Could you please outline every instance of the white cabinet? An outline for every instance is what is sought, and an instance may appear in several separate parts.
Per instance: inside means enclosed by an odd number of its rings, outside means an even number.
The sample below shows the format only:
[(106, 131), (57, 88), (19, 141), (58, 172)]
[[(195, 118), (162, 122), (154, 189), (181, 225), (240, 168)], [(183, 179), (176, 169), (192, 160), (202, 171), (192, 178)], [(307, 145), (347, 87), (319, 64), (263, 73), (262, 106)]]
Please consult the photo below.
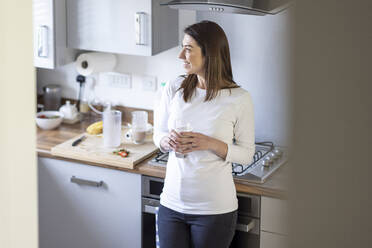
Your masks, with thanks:
[(75, 248), (97, 248), (108, 247), (112, 248), (141, 247), (141, 175), (135, 174), (60, 160), (45, 158), (38, 158), (39, 196), (39, 240), (41, 248), (64, 248), (68, 247)]
[(261, 221), (260, 244), (260, 248), (284, 248), (288, 247), (287, 243), (288, 225), (288, 205), (287, 201), (274, 198), (267, 197), (261, 196)]
[(160, 6), (160, 3), (169, 0), (104, 0), (67, 0), (67, 37), (68, 47), (79, 49), (136, 55), (143, 55), (150, 56), (178, 45), (178, 11), (165, 6)]
[(288, 248), (287, 237), (287, 236), (274, 233), (272, 233), (263, 231), (261, 232), (260, 243), (260, 247), (263, 248)]
[(59, 66), (72, 62), (74, 60), (75, 52), (73, 49), (67, 49), (66, 42), (66, 9), (65, 0), (33, 0), (33, 34), (34, 66), (41, 68), (54, 69)]

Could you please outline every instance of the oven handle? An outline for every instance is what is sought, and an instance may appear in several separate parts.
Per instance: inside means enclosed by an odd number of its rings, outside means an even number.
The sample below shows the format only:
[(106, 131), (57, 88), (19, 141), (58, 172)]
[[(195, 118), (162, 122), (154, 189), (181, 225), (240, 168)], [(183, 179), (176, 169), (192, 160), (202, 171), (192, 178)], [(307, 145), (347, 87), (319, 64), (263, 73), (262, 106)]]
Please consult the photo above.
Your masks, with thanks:
[(237, 231), (240, 231), (248, 233), (249, 232), (255, 227), (255, 223), (253, 219), (247, 224), (237, 223), (236, 228)]
[(144, 205), (144, 209), (143, 212), (152, 214), (156, 214), (156, 211), (157, 207), (149, 205)]

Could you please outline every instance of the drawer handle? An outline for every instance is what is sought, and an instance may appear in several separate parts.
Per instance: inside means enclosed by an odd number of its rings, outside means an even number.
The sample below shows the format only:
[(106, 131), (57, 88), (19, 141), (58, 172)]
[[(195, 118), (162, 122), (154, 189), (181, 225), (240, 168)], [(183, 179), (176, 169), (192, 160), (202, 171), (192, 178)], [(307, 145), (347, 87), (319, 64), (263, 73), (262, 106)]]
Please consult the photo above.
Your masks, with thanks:
[(158, 207), (147, 205), (144, 206), (144, 210), (143, 212), (152, 214), (156, 214), (157, 208)]
[(247, 232), (247, 233), (251, 231), (255, 226), (255, 224), (253, 220), (252, 220), (247, 224), (237, 223), (236, 228), (237, 231)]
[(74, 176), (72, 176), (70, 180), (70, 182), (75, 183), (81, 185), (86, 185), (90, 186), (99, 187), (103, 186), (103, 181), (98, 181), (100, 182), (89, 180), (78, 178)]

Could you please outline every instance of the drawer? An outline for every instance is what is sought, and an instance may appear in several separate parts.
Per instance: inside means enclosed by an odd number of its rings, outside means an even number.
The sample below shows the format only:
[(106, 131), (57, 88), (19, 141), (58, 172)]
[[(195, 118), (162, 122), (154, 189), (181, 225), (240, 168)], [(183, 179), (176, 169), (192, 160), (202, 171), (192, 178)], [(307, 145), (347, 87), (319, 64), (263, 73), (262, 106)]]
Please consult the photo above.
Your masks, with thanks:
[(288, 205), (287, 201), (268, 197), (261, 197), (261, 230), (275, 233), (284, 234), (288, 234)]
[(38, 158), (39, 226), (39, 248), (55, 248), (76, 247), (83, 248), (106, 247), (110, 248), (129, 247), (141, 247), (141, 175), (78, 163), (47, 158)]

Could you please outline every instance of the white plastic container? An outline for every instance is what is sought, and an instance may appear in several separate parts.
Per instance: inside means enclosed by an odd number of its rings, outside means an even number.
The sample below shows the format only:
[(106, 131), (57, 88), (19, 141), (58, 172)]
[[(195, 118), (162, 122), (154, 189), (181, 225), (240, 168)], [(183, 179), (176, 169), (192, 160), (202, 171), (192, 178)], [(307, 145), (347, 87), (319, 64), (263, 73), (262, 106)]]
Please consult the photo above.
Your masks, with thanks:
[(112, 110), (109, 106), (103, 113), (103, 141), (104, 147), (112, 148), (120, 146), (121, 142), (121, 132), (122, 116), (121, 112), (117, 110)]

